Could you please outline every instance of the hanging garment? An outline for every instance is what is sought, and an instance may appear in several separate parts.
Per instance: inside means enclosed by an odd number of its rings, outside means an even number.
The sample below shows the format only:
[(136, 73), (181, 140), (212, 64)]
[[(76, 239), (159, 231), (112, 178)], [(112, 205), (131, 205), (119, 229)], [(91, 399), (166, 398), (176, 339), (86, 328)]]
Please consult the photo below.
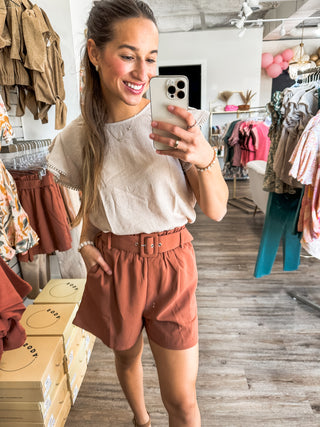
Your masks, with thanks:
[(309, 121), (316, 113), (317, 103), (316, 91), (315, 87), (312, 87), (307, 90), (303, 87), (299, 87), (294, 95), (290, 98), (287, 115), (283, 123), (283, 129), (277, 150), (274, 159), (274, 163), (273, 167), (277, 175), (283, 182), (296, 187), (301, 187), (301, 184), (289, 174), (291, 164), (289, 161), (291, 156), (302, 133)]
[(23, 208), (20, 202), (15, 182), (10, 174), (5, 167), (2, 161), (0, 159), (0, 255), (5, 261), (9, 261), (16, 254), (23, 253), (36, 245), (39, 239), (36, 233), (30, 224), (29, 218), (26, 212)]
[(0, 129), (1, 133), (0, 144), (0, 152), (1, 150), (1, 143), (2, 137), (6, 142), (8, 144), (10, 144), (14, 135), (14, 133), (8, 117), (7, 111), (2, 98), (0, 94)]
[(283, 242), (283, 271), (292, 271), (297, 270), (300, 264), (300, 249), (301, 251), (300, 237), (296, 231), (296, 224), (297, 212), (300, 208), (301, 198), (302, 191), (298, 188), (296, 194), (284, 194), (270, 193), (268, 200), (266, 214), (254, 273), (254, 277), (258, 278), (271, 273), (281, 239)]
[(292, 166), (289, 174), (296, 178), (300, 182), (306, 186), (299, 217), (298, 229), (302, 231), (302, 245), (312, 255), (320, 259), (320, 109), (316, 116), (311, 119), (303, 132), (293, 153), (290, 159)]
[(258, 160), (262, 160), (267, 161), (270, 144), (270, 140), (268, 136), (269, 128), (264, 122), (260, 121), (252, 121), (244, 121), (240, 126), (240, 135), (239, 142), (241, 150), (241, 164), (245, 167), (249, 161)]
[[(48, 30), (45, 34), (45, 39), (46, 51), (45, 60), (43, 64), (44, 72), (32, 68), (31, 74), (34, 93), (29, 91), (29, 98), (27, 98), (27, 104), (33, 112), (33, 104), (32, 97), (34, 96), (37, 106), (37, 112), (33, 115), (40, 119), (44, 123), (48, 123), (48, 112), (52, 105), (55, 105), (55, 129), (62, 129), (66, 124), (67, 108), (64, 102), (65, 94), (63, 79), (64, 73), (64, 63), (62, 59), (60, 47), (60, 39), (58, 35), (53, 29), (45, 12), (41, 9), (41, 15)], [(32, 9), (36, 9), (35, 5)]]
[(3, 95), (5, 104), (8, 110), (10, 109), (10, 89), (14, 86), (18, 87), (19, 99), (16, 116), (23, 116), (26, 105), (36, 120), (40, 119), (43, 123), (48, 123), (48, 112), (51, 106), (55, 105), (55, 129), (62, 129), (66, 123), (67, 108), (64, 102), (65, 94), (63, 79), (64, 73), (64, 64), (61, 53), (59, 36), (53, 29), (45, 12), (36, 5), (27, 0), (18, 0), (6, 2), (6, 11), (1, 8), (3, 0), (0, 0), (0, 10), (4, 11), (0, 17), (0, 28), (4, 28), (0, 36), (0, 41), (4, 46), (0, 51), (0, 84), (3, 88)]
[(285, 110), (282, 106), (283, 100), (285, 103), (292, 94), (287, 88), (283, 92), (277, 91), (273, 94), (271, 101), (267, 106), (271, 116), (272, 122), (270, 126), (268, 135), (271, 141), (268, 157), (264, 179), (263, 188), (266, 191), (280, 194), (284, 193), (295, 194), (296, 188), (283, 182), (276, 174), (273, 168), (275, 154), (277, 150), (281, 135), (282, 129), (282, 125), (284, 118)]
[(5, 351), (14, 349), (23, 345), (26, 338), (25, 330), (19, 322), (25, 309), (23, 302), (23, 298), (30, 292), (31, 286), (12, 271), (8, 265), (0, 258), (0, 360), (4, 350)]
[(51, 278), (50, 263), (50, 256), (46, 254), (39, 254), (33, 256), (33, 261), (29, 261), (25, 262), (20, 261), (21, 274), (24, 280), (30, 284), (32, 288), (31, 292), (27, 295), (29, 299), (35, 299)]
[(27, 254), (18, 256), (19, 261), (32, 261), (35, 254), (50, 254), (57, 250), (65, 251), (71, 248), (71, 242), (70, 227), (67, 221), (66, 212), (58, 185), (54, 180), (52, 174), (47, 171), (46, 175), (40, 178), (38, 171), (25, 171), (11, 170), (12, 175), (15, 180), (21, 204), (28, 214), (32, 226), (39, 236), (39, 244), (35, 247), (30, 249)]

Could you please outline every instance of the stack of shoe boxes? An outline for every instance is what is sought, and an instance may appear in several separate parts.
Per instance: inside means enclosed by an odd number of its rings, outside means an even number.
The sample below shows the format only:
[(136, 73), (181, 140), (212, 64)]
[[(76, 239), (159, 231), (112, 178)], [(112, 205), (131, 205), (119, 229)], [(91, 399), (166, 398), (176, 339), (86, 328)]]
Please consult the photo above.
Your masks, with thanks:
[(67, 378), (64, 367), (64, 349), (62, 336), (29, 336), (22, 347), (3, 353), (0, 365), (0, 427), (12, 427), (63, 426), (67, 418), (71, 405), (70, 393), (67, 384)]
[[(93, 335), (73, 325), (71, 336), (67, 338), (70, 342), (70, 346), (66, 340), (65, 358), (64, 358), (65, 370), (67, 374), (69, 390), (71, 394), (72, 402), (74, 404), (84, 377), (94, 344), (95, 338)], [(83, 293), (85, 284), (85, 279), (54, 279), (49, 281), (45, 287), (35, 300), (34, 305), (48, 306), (48, 308), (53, 306), (58, 310), (60, 306), (65, 306), (73, 303), (78, 309)]]
[(27, 339), (24, 345), (18, 349), (3, 353), (0, 364), (0, 427), (11, 427), (64, 426), (71, 406), (75, 401), (85, 374), (95, 340), (94, 336), (72, 324), (81, 300), (86, 279), (58, 279), (49, 281), (32, 305), (27, 306), (20, 322), (27, 332)]

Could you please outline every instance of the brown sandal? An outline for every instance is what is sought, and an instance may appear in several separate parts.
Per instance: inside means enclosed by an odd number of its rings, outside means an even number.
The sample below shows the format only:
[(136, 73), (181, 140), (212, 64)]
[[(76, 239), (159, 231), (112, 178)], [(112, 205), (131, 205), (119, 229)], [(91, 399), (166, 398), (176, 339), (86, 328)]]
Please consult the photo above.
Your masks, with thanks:
[(137, 423), (135, 419), (134, 417), (132, 421), (134, 426), (137, 427), (151, 427), (151, 421), (150, 416), (148, 413), (149, 417), (149, 420), (147, 421), (148, 422), (142, 425)]

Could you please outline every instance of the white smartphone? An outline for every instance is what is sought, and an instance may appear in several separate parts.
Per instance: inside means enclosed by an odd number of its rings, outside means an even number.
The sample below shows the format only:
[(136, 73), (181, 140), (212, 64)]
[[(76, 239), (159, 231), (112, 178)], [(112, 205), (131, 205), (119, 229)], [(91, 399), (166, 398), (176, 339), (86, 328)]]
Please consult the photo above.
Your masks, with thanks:
[[(177, 125), (185, 130), (187, 126), (186, 121), (171, 113), (167, 108), (170, 105), (178, 106), (187, 109), (189, 102), (189, 82), (187, 77), (182, 75), (171, 75), (167, 76), (156, 76), (151, 78), (150, 83), (150, 95), (152, 120), (157, 121), (161, 121)], [(178, 139), (178, 137), (168, 132), (157, 129), (153, 129), (153, 132), (163, 136), (166, 136), (171, 138)], [(173, 148), (161, 143), (154, 141), (153, 144), (155, 149), (160, 150), (164, 150), (173, 149)]]

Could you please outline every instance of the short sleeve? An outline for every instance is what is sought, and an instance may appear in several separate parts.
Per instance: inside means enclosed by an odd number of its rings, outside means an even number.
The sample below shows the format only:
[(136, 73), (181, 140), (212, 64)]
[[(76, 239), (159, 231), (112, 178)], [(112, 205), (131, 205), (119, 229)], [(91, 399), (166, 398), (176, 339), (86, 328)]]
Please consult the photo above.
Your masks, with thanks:
[(56, 181), (60, 184), (71, 189), (77, 190), (81, 190), (82, 184), (82, 149), (85, 136), (85, 131), (82, 118), (80, 116), (72, 122), (60, 133), (55, 137), (49, 149), (49, 154), (47, 157), (47, 168), (55, 177)]

